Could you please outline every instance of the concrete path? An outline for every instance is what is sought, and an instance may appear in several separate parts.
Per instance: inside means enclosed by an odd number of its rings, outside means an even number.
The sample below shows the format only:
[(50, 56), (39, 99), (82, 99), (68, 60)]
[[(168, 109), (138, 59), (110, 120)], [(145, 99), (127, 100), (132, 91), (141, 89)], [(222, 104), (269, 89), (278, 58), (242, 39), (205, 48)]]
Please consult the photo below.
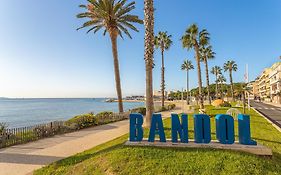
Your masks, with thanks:
[[(21, 145), (18, 145), (3, 149), (0, 149), (0, 175), (19, 175), (32, 174), (33, 171), (58, 160), (63, 159), (70, 156), (84, 151), (96, 146), (104, 143), (128, 133), (129, 129), (129, 124), (128, 120), (118, 122), (100, 126), (94, 127), (71, 133), (60, 135)], [(170, 117), (171, 112), (179, 113), (183, 111), (181, 109), (177, 109), (169, 112), (163, 112), (163, 117)]]

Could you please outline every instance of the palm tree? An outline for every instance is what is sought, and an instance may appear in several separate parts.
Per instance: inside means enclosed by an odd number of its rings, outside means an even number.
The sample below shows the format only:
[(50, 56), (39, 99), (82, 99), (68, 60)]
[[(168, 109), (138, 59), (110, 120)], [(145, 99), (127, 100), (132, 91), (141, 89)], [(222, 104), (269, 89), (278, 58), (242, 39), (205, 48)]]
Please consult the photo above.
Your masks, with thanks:
[(150, 128), (152, 115), (154, 109), (153, 94), (153, 80), (152, 71), (154, 64), (154, 13), (154, 1), (152, 0), (144, 0), (144, 12), (145, 20), (144, 18), (145, 34), (145, 55), (144, 55), (146, 71), (146, 126)]
[(161, 92), (162, 96), (161, 101), (162, 107), (164, 107), (165, 93), (165, 74), (164, 57), (164, 51), (169, 49), (172, 44), (172, 42), (171, 37), (173, 36), (167, 34), (167, 32), (160, 32), (159, 31), (158, 36), (155, 37), (155, 46), (158, 50), (159, 47), (161, 51), (162, 60), (161, 75)]
[(226, 78), (221, 74), (219, 74), (217, 80), (217, 82), (216, 83), (220, 85), (220, 97), (222, 98), (223, 91), (222, 86), (226, 81)]
[(198, 81), (199, 93), (200, 109), (202, 109), (204, 108), (204, 104), (202, 92), (202, 79), (201, 75), (200, 58), (200, 54), (199, 50), (200, 46), (208, 44), (209, 39), (209, 35), (207, 31), (205, 29), (199, 32), (198, 26), (195, 24), (191, 24), (193, 25), (189, 26), (182, 37), (182, 42), (183, 48), (187, 48), (188, 50), (193, 49), (195, 50), (196, 61), (197, 65)]
[(211, 73), (215, 75), (216, 81), (215, 79), (216, 87), (216, 97), (218, 97), (218, 80), (219, 76), (222, 72), (222, 68), (218, 66), (214, 66), (213, 68), (212, 66)]
[(89, 0), (89, 5), (80, 5), (79, 7), (83, 8), (87, 11), (76, 16), (79, 18), (86, 18), (90, 19), (81, 26), (78, 30), (89, 27), (88, 33), (92, 31), (95, 33), (99, 31), (100, 29), (104, 29), (103, 34), (104, 36), (108, 32), (111, 40), (112, 48), (114, 63), (114, 67), (116, 86), (118, 101), (119, 112), (121, 113), (124, 111), (123, 108), (122, 98), (121, 83), (120, 77), (118, 56), (117, 45), (117, 39), (119, 35), (123, 39), (123, 33), (127, 35), (130, 38), (132, 38), (128, 30), (128, 28), (138, 32), (138, 29), (131, 23), (137, 23), (141, 24), (144, 22), (137, 17), (139, 16), (129, 14), (135, 7), (135, 1), (127, 4), (127, 0), (121, 0), (117, 2), (114, 0)]
[(210, 46), (204, 47), (203, 45), (200, 49), (201, 57), (201, 61), (204, 62), (205, 67), (206, 79), (207, 94), (209, 103), (210, 105), (211, 103), (210, 91), (209, 84), (209, 77), (208, 60), (210, 59), (214, 59), (215, 55), (215, 52), (212, 51), (212, 46), (208, 45)]
[(187, 102), (188, 106), (190, 104), (189, 89), (189, 70), (195, 69), (194, 68), (194, 67), (191, 61), (189, 60), (185, 60), (183, 64), (181, 66), (181, 70), (185, 70), (187, 74), (187, 91), (186, 89), (187, 93)]
[(227, 71), (229, 71), (229, 76), (230, 80), (231, 90), (232, 100), (234, 100), (234, 91), (233, 82), (232, 73), (233, 71), (237, 71), (238, 67), (237, 69), (237, 63), (236, 65), (235, 61), (227, 61), (224, 65), (224, 69), (225, 73)]

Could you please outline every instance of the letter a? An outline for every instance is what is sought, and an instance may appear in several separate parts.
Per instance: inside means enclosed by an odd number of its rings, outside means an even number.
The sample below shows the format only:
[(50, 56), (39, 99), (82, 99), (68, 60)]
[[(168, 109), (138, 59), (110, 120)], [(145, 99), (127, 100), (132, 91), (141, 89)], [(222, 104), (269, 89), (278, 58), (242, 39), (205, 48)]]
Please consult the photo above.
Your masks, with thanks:
[(150, 131), (149, 133), (149, 137), (148, 141), (150, 142), (154, 142), (155, 138), (155, 134), (159, 134), (160, 142), (166, 142), (166, 140), (164, 130), (161, 114), (153, 114), (152, 118)]

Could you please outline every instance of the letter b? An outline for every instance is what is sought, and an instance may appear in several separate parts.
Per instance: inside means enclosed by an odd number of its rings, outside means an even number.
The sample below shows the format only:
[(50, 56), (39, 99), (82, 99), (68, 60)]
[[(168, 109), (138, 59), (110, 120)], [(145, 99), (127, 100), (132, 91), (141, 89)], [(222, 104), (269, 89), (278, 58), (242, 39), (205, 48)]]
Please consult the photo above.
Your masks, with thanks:
[(136, 114), (130, 114), (130, 134), (129, 132), (130, 137), (129, 137), (131, 142), (138, 141), (142, 141), (143, 137), (143, 130), (142, 126), (143, 122), (143, 115), (135, 113)]

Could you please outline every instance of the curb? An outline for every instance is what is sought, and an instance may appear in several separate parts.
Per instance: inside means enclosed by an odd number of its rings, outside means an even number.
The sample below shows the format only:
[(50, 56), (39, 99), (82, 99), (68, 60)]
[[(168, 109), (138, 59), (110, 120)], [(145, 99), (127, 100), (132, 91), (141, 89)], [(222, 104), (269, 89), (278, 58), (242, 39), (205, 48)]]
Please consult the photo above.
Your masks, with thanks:
[(273, 125), (280, 133), (281, 131), (281, 127), (279, 126), (273, 121), (267, 117), (265, 117), (267, 116), (263, 114), (263, 113), (256, 109), (252, 107), (250, 108), (252, 109), (257, 113), (267, 120), (271, 125), (272, 123), (272, 127)]

